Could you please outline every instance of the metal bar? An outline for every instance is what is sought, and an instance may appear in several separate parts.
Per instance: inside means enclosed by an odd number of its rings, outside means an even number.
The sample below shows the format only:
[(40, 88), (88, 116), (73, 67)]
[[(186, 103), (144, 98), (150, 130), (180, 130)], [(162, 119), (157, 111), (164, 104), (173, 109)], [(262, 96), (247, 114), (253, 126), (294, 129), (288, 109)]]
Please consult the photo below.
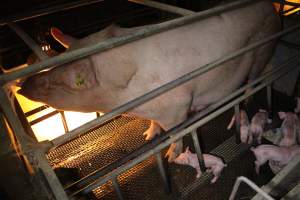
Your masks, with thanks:
[[(295, 156), (290, 160), (288, 165), (286, 166), (280, 171), (275, 176), (271, 181), (262, 187), (262, 190), (271, 195), (275, 197), (279, 197), (284, 195), (286, 192), (286, 186), (290, 184), (292, 184), (298, 181), (299, 181), (300, 171), (299, 172), (300, 164), (300, 156), (299, 154)], [(258, 194), (257, 194), (250, 200), (263, 200), (262, 196)]]
[(158, 2), (149, 0), (128, 0), (128, 1), (143, 5), (144, 5), (155, 8), (172, 13), (178, 14), (183, 16), (188, 15), (195, 13), (194, 11), (189, 10), (174, 6)]
[(243, 54), (255, 48), (273, 40), (287, 33), (296, 29), (300, 28), (300, 24), (293, 27), (288, 28), (284, 30), (262, 40), (254, 43), (246, 47), (242, 48), (215, 61), (206, 65), (202, 66), (191, 72), (184, 75), (179, 78), (169, 82), (168, 83), (153, 90), (137, 98), (118, 107), (98, 118), (83, 125), (72, 131), (57, 138), (52, 141), (53, 145), (56, 146), (60, 145), (76, 137), (83, 132), (90, 130), (96, 127), (100, 124), (131, 109), (148, 101), (171, 89), (172, 89), (210, 70), (215, 68), (219, 65), (234, 58)]
[(167, 175), (163, 162), (161, 155), (161, 152), (160, 152), (156, 154), (156, 158), (160, 174), (161, 177), (163, 181), (164, 185), (164, 186), (166, 193), (170, 193), (171, 191), (170, 179), (169, 178)]
[(41, 169), (45, 176), (44, 176), (47, 180), (47, 184), (51, 189), (52, 193), (54, 196), (56, 200), (69, 200), (69, 199), (60, 182), (55, 173), (48, 162), (48, 161), (44, 153), (44, 152), (41, 151), (37, 149), (36, 148), (33, 154), (36, 159), (37, 163), (34, 163)]
[(12, 23), (8, 23), (8, 26), (24, 41), (30, 48), (40, 60), (44, 60), (49, 57), (43, 52), (38, 44), (26, 33), (17, 25)]
[(37, 108), (32, 110), (25, 113), (25, 116), (28, 117), (42, 111), (50, 107), (48, 105), (44, 105), (42, 106), (41, 106)]
[(54, 111), (53, 111), (45, 115), (34, 120), (30, 122), (29, 123), (30, 126), (34, 125), (40, 122), (53, 116), (59, 113), (60, 112), (56, 110)]
[(235, 197), (239, 187), (240, 183), (243, 182), (250, 186), (250, 187), (258, 193), (262, 195), (265, 199), (270, 200), (276, 200), (270, 196), (265, 192), (257, 186), (257, 185), (247, 178), (243, 176), (239, 176), (241, 177), (238, 177), (235, 183), (229, 199), (230, 200), (234, 200)]
[(16, 16), (12, 16), (8, 17), (5, 19), (0, 20), (0, 26), (6, 25), (9, 22), (16, 22), (26, 20), (37, 17), (47, 15), (53, 13), (71, 9), (88, 5), (93, 4), (104, 1), (102, 0), (83, 0), (81, 1), (77, 1), (70, 3), (66, 3), (61, 5), (57, 5), (38, 10), (39, 11), (34, 11), (22, 14)]
[(123, 200), (124, 199), (121, 192), (118, 182), (117, 177), (113, 177), (112, 180), (113, 185), (117, 194), (119, 200)]
[(69, 130), (68, 126), (64, 112), (65, 111), (59, 111), (64, 128), (66, 134)]
[(288, 192), (285, 196), (280, 199), (281, 200), (295, 200), (300, 199), (300, 183), (298, 183), (293, 189)]
[(235, 137), (236, 135), (236, 142), (237, 144), (241, 142), (240, 139), (240, 113), (239, 104), (238, 104), (234, 106), (235, 118), (235, 122), (236, 132)]
[(288, 1), (284, 0), (272, 0), (272, 2), (275, 2), (281, 4), (293, 6), (298, 7), (300, 7), (300, 4), (295, 2)]
[[(45, 69), (70, 62), (87, 56), (96, 53), (118, 46), (155, 34), (194, 22), (217, 14), (221, 12), (244, 6), (247, 4), (255, 2), (261, 0), (241, 0), (235, 2), (220, 6), (214, 8), (190, 15), (179, 18), (158, 24), (154, 25), (150, 25), (131, 34), (125, 35), (119, 37), (115, 37), (83, 48), (68, 52), (48, 59), (42, 62), (30, 65), (29, 67), (5, 74), (0, 76), (0, 86), (7, 82), (32, 74)], [(275, 38), (269, 39), (271, 40), (283, 35), (300, 27), (300, 25), (293, 28), (286, 29), (285, 32), (281, 32), (280, 35), (276, 35)]]
[[(188, 134), (193, 130), (203, 125), (231, 108), (235, 105), (239, 103), (255, 93), (256, 93), (264, 88), (273, 81), (279, 78), (283, 75), (289, 72), (295, 68), (295, 66), (289, 66), (276, 75), (257, 86), (247, 93), (240, 96), (221, 108), (220, 108), (196, 122), (189, 126), (183, 130), (173, 135), (169, 138), (157, 145), (153, 148), (139, 155), (135, 158), (129, 161), (124, 165), (119, 167), (106, 175), (106, 176), (102, 177), (89, 185), (77, 191), (76, 193), (82, 192), (87, 193), (91, 191), (105, 183), (109, 180), (114, 176), (119, 174), (129, 169), (151, 156), (157, 153), (162, 149), (167, 147), (167, 146), (183, 137)], [(299, 64), (299, 61), (296, 63)]]
[(272, 85), (268, 85), (267, 88), (267, 97), (268, 111), (268, 115), (271, 120), (273, 118), (272, 103)]
[(263, 80), (275, 75), (289, 66), (295, 64), (298, 60), (299, 55), (295, 55), (279, 67), (275, 67), (272, 71), (267, 72), (262, 76), (247, 84), (221, 100), (216, 103), (209, 106), (205, 109), (196, 114), (181, 124), (173, 128), (167, 133), (163, 134), (159, 137), (154, 138), (151, 142), (145, 145), (140, 147), (131, 153), (100, 169), (92, 173), (72, 184), (65, 189), (78, 185), (80, 187), (84, 184), (96, 179), (102, 176), (116, 168), (124, 164), (138, 156), (143, 153), (152, 149), (157, 145), (172, 135), (176, 134), (179, 131), (205, 116), (218, 108), (223, 105), (230, 100), (238, 96), (243, 93), (249, 88), (251, 88)]
[(191, 133), (194, 145), (198, 160), (201, 171), (204, 172), (206, 171), (205, 161), (203, 156), (201, 148), (199, 143), (199, 139), (198, 138), (196, 129), (191, 132), (193, 133)]

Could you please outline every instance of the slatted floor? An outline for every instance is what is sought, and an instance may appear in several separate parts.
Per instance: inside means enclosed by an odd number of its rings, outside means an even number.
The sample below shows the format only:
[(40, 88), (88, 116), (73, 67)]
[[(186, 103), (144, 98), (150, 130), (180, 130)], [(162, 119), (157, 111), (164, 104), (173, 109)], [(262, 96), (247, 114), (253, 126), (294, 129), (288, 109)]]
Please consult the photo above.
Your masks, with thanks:
[[(254, 156), (247, 149), (246, 145), (236, 144), (234, 138), (235, 129), (228, 131), (226, 127), (232, 116), (234, 111), (230, 110), (197, 130), (204, 153), (210, 152), (223, 158), (228, 164), (217, 183), (213, 184), (209, 184), (209, 179), (210, 175), (205, 174), (201, 179), (196, 179), (196, 174), (194, 169), (190, 167), (173, 164), (167, 165), (167, 170), (170, 175), (173, 192), (169, 196), (164, 192), (164, 188), (157, 167), (156, 160), (152, 157), (126, 172), (120, 175), (118, 179), (122, 193), (125, 199), (187, 199), (222, 200), (227, 199), (230, 193), (236, 177), (241, 175), (246, 176), (260, 185), (265, 183), (273, 176), (268, 167), (262, 169), (262, 175), (256, 175), (254, 171)], [(121, 117), (110, 122), (105, 125), (70, 142), (52, 151), (48, 154), (48, 158), (53, 168), (75, 168), (78, 173), (77, 178), (72, 177), (72, 180), (78, 179), (120, 158), (145, 143), (142, 133), (148, 128), (149, 122), (144, 120), (127, 117)], [(117, 197), (110, 181), (105, 185), (100, 187), (93, 191), (93, 195), (89, 195), (88, 199), (116, 199)], [(285, 97), (276, 93), (274, 96), (274, 110), (288, 110), (294, 107), (293, 102)], [(267, 108), (264, 96), (266, 92), (262, 92), (254, 98), (252, 102), (257, 102), (248, 107), (250, 117), (260, 108)], [(254, 193), (246, 187), (242, 186), (238, 199), (249, 199)], [(193, 151), (193, 145), (190, 137), (184, 137), (184, 145), (189, 146)]]

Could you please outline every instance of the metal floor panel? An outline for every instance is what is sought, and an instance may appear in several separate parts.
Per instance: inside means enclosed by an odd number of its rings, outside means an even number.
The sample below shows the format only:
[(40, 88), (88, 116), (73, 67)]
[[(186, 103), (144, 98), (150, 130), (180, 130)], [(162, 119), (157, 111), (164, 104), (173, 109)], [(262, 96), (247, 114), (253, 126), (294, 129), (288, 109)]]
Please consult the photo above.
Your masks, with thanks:
[[(234, 136), (235, 128), (229, 131), (226, 128), (233, 114), (233, 110), (230, 110), (198, 129), (198, 134), (203, 151), (206, 153), (210, 152), (221, 157), (226, 161), (228, 165), (223, 171), (221, 176), (215, 184), (209, 184), (209, 179), (211, 175), (204, 173), (202, 177), (196, 180), (196, 174), (194, 169), (188, 166), (183, 166), (175, 164), (168, 165), (164, 159), (167, 171), (170, 175), (173, 192), (172, 195), (167, 195), (164, 191), (163, 183), (157, 169), (156, 160), (152, 157), (132, 168), (118, 177), (121, 191), (125, 199), (178, 199), (183, 196), (187, 199), (220, 200), (224, 200), (229, 196), (236, 177), (242, 175), (248, 177), (259, 185), (264, 184), (272, 177), (269, 169), (262, 168), (263, 175), (256, 175), (254, 171), (254, 156), (250, 151), (246, 151), (247, 146), (235, 143)], [(53, 150), (48, 155), (49, 161), (54, 168), (62, 167), (79, 169), (79, 175), (78, 179), (118, 159), (142, 145), (146, 143), (142, 134), (149, 126), (149, 121), (138, 119), (131, 117), (121, 117), (104, 125), (99, 128)], [(108, 183), (94, 190), (93, 192), (96, 199), (118, 199), (110, 181)], [(246, 187), (239, 192), (240, 199), (246, 200), (249, 194), (255, 194)], [(189, 146), (192, 151), (194, 151), (191, 137), (184, 137), (184, 147)], [(256, 106), (255, 109), (249, 107), (253, 113), (264, 104), (263, 100), (258, 100), (260, 106)], [(276, 96), (275, 104), (282, 96)], [(282, 110), (282, 106), (275, 106), (278, 110)], [(259, 96), (264, 96), (263, 91)], [(290, 101), (288, 105), (292, 105)], [(162, 154), (164, 155), (166, 148)]]

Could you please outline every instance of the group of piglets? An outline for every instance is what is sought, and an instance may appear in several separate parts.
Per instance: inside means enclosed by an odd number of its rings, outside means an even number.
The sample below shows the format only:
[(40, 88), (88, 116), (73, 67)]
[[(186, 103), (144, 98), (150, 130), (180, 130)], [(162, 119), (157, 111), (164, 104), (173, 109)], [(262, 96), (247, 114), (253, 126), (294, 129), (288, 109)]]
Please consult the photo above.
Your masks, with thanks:
[[(246, 112), (241, 109), (238, 120), (234, 116), (228, 127), (229, 130), (232, 126), (234, 121), (239, 120), (240, 127), (240, 134), (241, 142), (246, 143), (251, 145), (254, 141), (260, 146), (255, 147), (251, 147), (251, 150), (254, 154), (256, 158), (255, 165), (255, 169), (258, 174), (259, 172), (260, 166), (264, 164), (269, 160), (269, 165), (272, 171), (275, 173), (279, 172), (284, 166), (286, 166), (291, 159), (300, 152), (300, 145), (298, 144), (300, 136), (300, 123), (297, 114), (292, 112), (278, 112), (278, 115), (281, 120), (283, 120), (282, 124), (280, 128), (282, 135), (278, 144), (264, 144), (260, 145), (263, 131), (267, 123), (271, 123), (271, 121), (268, 117), (268, 113), (264, 110), (259, 110), (253, 117), (250, 124)], [(298, 105), (294, 112), (297, 112), (299, 105)]]
[[(268, 117), (267, 111), (260, 109), (253, 117), (250, 124), (247, 114), (244, 110), (241, 110), (239, 114), (238, 119), (234, 116), (227, 128), (229, 130), (237, 119), (239, 121), (240, 129), (240, 138), (242, 143), (246, 143), (251, 145), (255, 142), (259, 145), (256, 147), (251, 147), (251, 150), (254, 154), (256, 158), (255, 167), (256, 172), (259, 173), (260, 166), (269, 161), (269, 165), (272, 171), (276, 173), (282, 169), (294, 156), (300, 153), (300, 146), (298, 143), (300, 139), (300, 122), (296, 113), (290, 112), (278, 112), (279, 118), (283, 121), (280, 129), (282, 133), (282, 137), (277, 145), (261, 144), (262, 137), (266, 124), (271, 123), (271, 121)], [(211, 183), (215, 183), (220, 176), (223, 168), (227, 166), (222, 160), (222, 159), (216, 156), (208, 154), (203, 154), (204, 163), (207, 169), (206, 172), (212, 173), (214, 177), (211, 181)], [(196, 177), (199, 178), (202, 173), (199, 164), (198, 158), (196, 153), (192, 153), (187, 146), (185, 153), (180, 154), (174, 161), (177, 164), (188, 165), (194, 168), (197, 174)], [(300, 103), (295, 110), (297, 113), (297, 108), (300, 107)]]

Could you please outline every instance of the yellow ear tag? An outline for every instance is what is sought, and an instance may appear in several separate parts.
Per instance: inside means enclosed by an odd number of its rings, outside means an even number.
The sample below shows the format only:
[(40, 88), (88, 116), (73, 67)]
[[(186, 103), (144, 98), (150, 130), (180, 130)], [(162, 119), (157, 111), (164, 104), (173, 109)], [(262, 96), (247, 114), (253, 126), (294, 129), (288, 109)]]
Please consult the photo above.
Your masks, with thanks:
[(84, 84), (85, 82), (84, 78), (79, 74), (76, 75), (76, 80), (75, 81), (77, 82), (75, 82), (78, 87)]

